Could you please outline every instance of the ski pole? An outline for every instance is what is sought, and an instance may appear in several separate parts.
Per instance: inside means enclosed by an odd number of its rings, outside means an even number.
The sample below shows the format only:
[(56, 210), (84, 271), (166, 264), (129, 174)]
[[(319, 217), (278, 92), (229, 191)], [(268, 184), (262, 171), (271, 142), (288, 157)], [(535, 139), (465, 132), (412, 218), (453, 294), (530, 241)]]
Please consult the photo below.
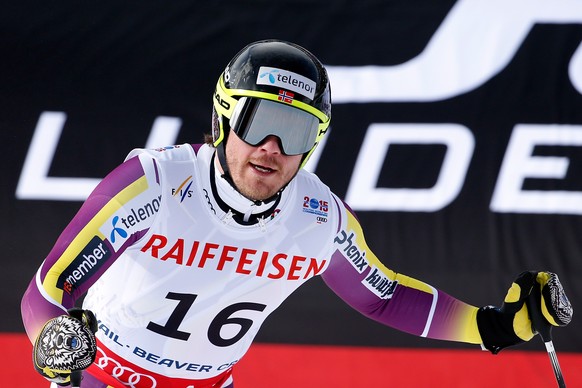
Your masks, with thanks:
[(72, 371), (70, 376), (71, 388), (80, 388), (81, 384), (82, 374), (82, 372), (77, 370), (78, 371)]
[(554, 374), (559, 388), (566, 388), (564, 379), (553, 344), (551, 330), (552, 332), (552, 326), (544, 317), (541, 311), (542, 296), (540, 287), (536, 284), (526, 301), (527, 306), (534, 331), (537, 331), (540, 335), (550, 359)]

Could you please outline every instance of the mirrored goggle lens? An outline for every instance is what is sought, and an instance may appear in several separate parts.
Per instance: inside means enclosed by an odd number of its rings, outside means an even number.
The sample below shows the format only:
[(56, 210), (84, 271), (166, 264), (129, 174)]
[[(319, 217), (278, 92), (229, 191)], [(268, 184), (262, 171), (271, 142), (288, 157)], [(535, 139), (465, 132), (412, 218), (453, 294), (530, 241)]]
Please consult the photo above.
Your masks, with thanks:
[(287, 155), (296, 155), (308, 152), (314, 145), (318, 130), (319, 119), (313, 115), (299, 109), (270, 100), (242, 97), (237, 104), (230, 120), (231, 127), (239, 137), (249, 144), (255, 146), (264, 141), (267, 136), (271, 135), (276, 136), (280, 139), (283, 153)]

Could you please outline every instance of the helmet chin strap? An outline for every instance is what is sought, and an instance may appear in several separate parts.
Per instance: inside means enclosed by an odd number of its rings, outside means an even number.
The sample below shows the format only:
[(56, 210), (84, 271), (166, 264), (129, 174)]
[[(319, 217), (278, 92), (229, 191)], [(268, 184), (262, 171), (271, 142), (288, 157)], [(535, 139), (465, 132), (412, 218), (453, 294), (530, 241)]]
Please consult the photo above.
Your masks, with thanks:
[(231, 176), (228, 164), (226, 158), (225, 144), (226, 142), (226, 136), (220, 144), (216, 146), (216, 151), (219, 162), (223, 172), (221, 176), (234, 188), (239, 192), (241, 192), (237, 188)]

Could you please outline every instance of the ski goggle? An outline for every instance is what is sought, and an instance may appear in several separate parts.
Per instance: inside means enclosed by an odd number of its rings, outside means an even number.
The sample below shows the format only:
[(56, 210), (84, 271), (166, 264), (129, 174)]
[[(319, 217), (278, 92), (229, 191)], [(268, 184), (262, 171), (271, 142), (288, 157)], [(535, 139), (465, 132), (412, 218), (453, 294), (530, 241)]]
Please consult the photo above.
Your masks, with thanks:
[(313, 148), (318, 133), (319, 119), (315, 116), (303, 110), (270, 100), (246, 97), (241, 97), (237, 103), (230, 119), (230, 126), (237, 135), (248, 144), (255, 146), (259, 145), (270, 135), (278, 137), (281, 143), (282, 152), (287, 155), (297, 155), (306, 153)]

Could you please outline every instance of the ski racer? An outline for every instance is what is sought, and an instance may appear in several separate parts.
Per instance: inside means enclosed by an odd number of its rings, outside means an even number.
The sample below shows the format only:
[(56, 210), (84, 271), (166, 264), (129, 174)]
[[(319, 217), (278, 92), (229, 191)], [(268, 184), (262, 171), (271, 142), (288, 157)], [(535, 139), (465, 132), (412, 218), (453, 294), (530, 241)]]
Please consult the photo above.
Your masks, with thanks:
[(232, 59), (219, 78), (213, 98), (212, 133), (204, 144), (184, 144), (156, 149), (137, 149), (101, 181), (60, 236), (32, 280), (22, 299), (22, 318), (33, 347), (34, 368), (54, 384), (78, 386), (80, 379), (83, 388), (124, 387), (233, 387), (236, 364), (248, 350), (262, 323), (291, 293), (315, 275), (320, 277), (340, 298), (367, 317), (416, 336), (481, 345), (494, 353), (532, 338), (534, 334), (525, 302), (534, 287), (541, 287), (545, 318), (556, 327), (569, 323), (573, 312), (568, 302), (557, 307), (547, 290), (563, 291), (554, 273), (525, 270), (513, 283), (501, 307), (475, 307), (449, 295), (428, 284), (390, 269), (370, 250), (355, 212), (314, 175), (302, 168), (327, 133), (331, 118), (330, 84), (325, 69), (315, 56), (297, 44), (269, 39), (247, 45)]

